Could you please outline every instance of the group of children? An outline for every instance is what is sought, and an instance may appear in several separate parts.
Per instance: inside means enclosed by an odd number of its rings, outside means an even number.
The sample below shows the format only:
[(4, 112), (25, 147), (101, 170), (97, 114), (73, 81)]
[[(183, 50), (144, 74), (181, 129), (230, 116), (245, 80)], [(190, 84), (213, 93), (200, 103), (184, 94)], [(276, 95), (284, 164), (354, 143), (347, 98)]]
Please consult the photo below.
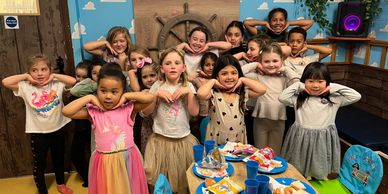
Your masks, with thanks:
[[(209, 42), (207, 28), (197, 27), (190, 32), (189, 41), (163, 51), (158, 62), (151, 58), (147, 49), (132, 45), (128, 31), (125, 27), (113, 27), (108, 33), (107, 39), (85, 43), (84, 49), (105, 61), (82, 62), (76, 66), (76, 78), (52, 73), (49, 58), (41, 54), (32, 57), (28, 63), (28, 73), (6, 77), (2, 85), (14, 91), (15, 95), (23, 98), (26, 105), (26, 133), (30, 133), (34, 164), (34, 178), (40, 194), (47, 193), (44, 177), (48, 148), (52, 152), (58, 191), (67, 194), (72, 192), (64, 183), (63, 167), (64, 153), (64, 135), (62, 127), (73, 119), (77, 122), (72, 148), (72, 160), (90, 193), (140, 193), (148, 193), (162, 172), (167, 177), (174, 193), (187, 193), (186, 170), (193, 161), (192, 147), (200, 142), (191, 132), (190, 119), (199, 116), (199, 121), (206, 117), (210, 118), (206, 133), (206, 139), (214, 139), (219, 145), (231, 141), (254, 144), (258, 148), (268, 145), (306, 176), (324, 180), (331, 172), (338, 172), (340, 161), (339, 139), (334, 122), (336, 112), (339, 107), (355, 102), (362, 97), (353, 89), (331, 82), (329, 71), (325, 64), (317, 62), (331, 53), (331, 48), (306, 44), (306, 31), (312, 24), (312, 20), (287, 21), (287, 12), (280, 7), (270, 12), (268, 21), (252, 20), (231, 22), (226, 29), (225, 41)], [(287, 117), (286, 106), (292, 107), (291, 116), (295, 115), (295, 121), (282, 142)], [(70, 89), (72, 102), (63, 107), (62, 92)], [(253, 35), (244, 47), (244, 26)], [(305, 56), (307, 49), (315, 50), (317, 54)], [(265, 26), (266, 32), (261, 34), (256, 25)], [(300, 26), (287, 31), (289, 25)], [(91, 146), (90, 163), (87, 151)]]

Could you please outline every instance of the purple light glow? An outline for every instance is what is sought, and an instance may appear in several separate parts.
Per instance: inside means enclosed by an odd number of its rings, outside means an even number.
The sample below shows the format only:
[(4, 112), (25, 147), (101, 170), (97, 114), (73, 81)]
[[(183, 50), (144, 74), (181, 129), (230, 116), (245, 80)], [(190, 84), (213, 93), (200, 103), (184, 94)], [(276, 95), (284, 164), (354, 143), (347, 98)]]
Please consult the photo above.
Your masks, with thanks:
[(344, 19), (344, 20), (343, 24), (346, 31), (357, 31), (361, 24), (361, 20), (359, 16), (355, 15), (347, 15)]

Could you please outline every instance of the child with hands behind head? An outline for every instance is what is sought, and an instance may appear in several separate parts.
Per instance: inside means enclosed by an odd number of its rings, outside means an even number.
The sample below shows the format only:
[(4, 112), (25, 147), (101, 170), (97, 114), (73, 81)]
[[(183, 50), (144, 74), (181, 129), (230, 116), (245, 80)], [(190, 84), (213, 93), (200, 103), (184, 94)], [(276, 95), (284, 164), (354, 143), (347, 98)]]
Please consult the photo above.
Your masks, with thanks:
[(89, 176), (89, 193), (118, 194), (134, 193), (144, 194), (148, 193), (146, 178), (143, 168), (141, 155), (133, 141), (133, 128), (135, 115), (150, 104), (154, 98), (152, 94), (140, 92), (125, 92), (125, 87), (126, 81), (124, 76), (121, 71), (116, 69), (103, 67), (100, 72), (98, 80), (97, 96), (91, 95), (87, 95), (72, 102), (62, 109), (63, 114), (74, 119), (89, 119), (94, 125), (93, 131), (95, 135), (96, 148), (91, 157)]
[(290, 128), (285, 139), (282, 150), (282, 157), (297, 168), (302, 174), (310, 179), (313, 177), (319, 179), (326, 179), (328, 174), (333, 173), (338, 173), (340, 166), (340, 145), (339, 138), (335, 124), (335, 118), (339, 107), (351, 104), (360, 100), (361, 96), (357, 91), (348, 87), (338, 84), (332, 83), (327, 65), (318, 62), (314, 62), (307, 65), (299, 82), (297, 82), (285, 89), (279, 97), (280, 102), (284, 103), (285, 105), (294, 107), (296, 117), (295, 122)]
[(183, 52), (174, 48), (166, 49), (161, 55), (160, 60), (160, 75), (161, 79), (154, 83), (149, 91), (157, 97), (152, 104), (143, 111), (143, 114), (148, 115), (153, 114), (154, 123), (153, 126), (153, 133), (148, 140), (145, 152), (145, 162), (144, 166), (149, 184), (154, 185), (160, 173), (163, 173), (168, 178), (171, 188), (174, 193), (188, 193), (188, 188), (186, 176), (186, 171), (193, 161), (193, 153), (192, 146), (198, 144), (198, 140), (190, 133), (190, 129), (189, 122), (190, 116), (196, 116), (199, 110), (199, 106), (195, 96), (196, 91), (193, 85), (187, 79), (186, 67), (184, 60)]
[(259, 82), (244, 77), (239, 63), (232, 55), (224, 55), (218, 59), (212, 74), (212, 79), (202, 86), (198, 91), (198, 97), (202, 100), (210, 100), (211, 107), (209, 111), (210, 121), (206, 131), (206, 139), (211, 139), (215, 140), (217, 144), (224, 144), (228, 141), (240, 142), (246, 144), (247, 142), (246, 130), (244, 120), (245, 104), (249, 97), (256, 97), (262, 95), (266, 92), (266, 87)]
[(64, 174), (65, 137), (62, 127), (72, 120), (66, 117), (61, 114), (61, 110), (63, 106), (62, 94), (65, 87), (70, 87), (74, 85), (76, 81), (74, 78), (66, 75), (56, 74), (52, 73), (51, 64), (49, 58), (42, 54), (38, 54), (29, 58), (27, 63), (28, 67), (28, 73), (8, 77), (2, 80), (3, 85), (7, 88), (12, 90), (16, 96), (23, 98), (26, 108), (26, 133), (31, 134), (31, 146), (34, 163), (33, 161), (34, 171), (33, 169), (34, 180), (40, 194), (44, 194), (48, 193), (44, 176), (48, 151), (50, 149), (54, 166), (54, 170), (56, 178), (57, 189), (60, 193), (69, 194), (74, 193), (65, 185)]
[(101, 56), (105, 62), (109, 63), (110, 62), (114, 62), (118, 63), (123, 71), (127, 70), (128, 66), (130, 65), (128, 57), (128, 53), (130, 49), (131, 45), (131, 38), (128, 29), (124, 27), (120, 26), (115, 26), (110, 29), (107, 35), (106, 40), (102, 40), (92, 41), (87, 43), (83, 45), (83, 48), (89, 53), (97, 56)]
[(189, 80), (193, 80), (194, 78), (198, 76), (199, 64), (202, 57), (203, 53), (207, 51), (215, 53), (218, 57), (219, 53), (219, 50), (228, 50), (232, 48), (232, 44), (225, 41), (221, 41), (209, 42), (209, 32), (205, 27), (199, 26), (191, 30), (189, 34), (189, 38), (188, 43), (184, 42), (176, 46), (177, 49), (185, 50), (184, 58), (187, 68), (187, 72), (189, 75)]

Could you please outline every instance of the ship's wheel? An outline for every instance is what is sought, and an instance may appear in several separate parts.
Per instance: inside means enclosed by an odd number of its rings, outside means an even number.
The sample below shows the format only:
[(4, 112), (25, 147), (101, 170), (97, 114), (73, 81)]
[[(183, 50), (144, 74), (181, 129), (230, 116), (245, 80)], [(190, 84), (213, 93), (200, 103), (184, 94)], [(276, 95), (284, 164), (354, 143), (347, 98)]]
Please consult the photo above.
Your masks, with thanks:
[[(167, 21), (166, 21), (158, 15), (157, 19), (163, 26), (159, 34), (158, 39), (158, 50), (162, 50), (166, 48), (166, 40), (170, 33), (177, 39), (181, 42), (187, 41), (188, 39), (188, 34), (189, 34), (191, 30), (190, 25), (192, 23), (198, 24), (207, 28), (210, 34), (209, 35), (210, 41), (213, 41), (217, 39), (217, 34), (214, 28), (211, 23), (216, 17), (218, 15), (214, 14), (207, 20), (201, 16), (194, 14), (192, 14), (188, 13), (188, 3), (184, 3), (184, 14), (176, 16)], [(185, 26), (185, 33), (184, 37), (183, 37), (173, 29), (179, 24), (182, 24), (182, 22)]]

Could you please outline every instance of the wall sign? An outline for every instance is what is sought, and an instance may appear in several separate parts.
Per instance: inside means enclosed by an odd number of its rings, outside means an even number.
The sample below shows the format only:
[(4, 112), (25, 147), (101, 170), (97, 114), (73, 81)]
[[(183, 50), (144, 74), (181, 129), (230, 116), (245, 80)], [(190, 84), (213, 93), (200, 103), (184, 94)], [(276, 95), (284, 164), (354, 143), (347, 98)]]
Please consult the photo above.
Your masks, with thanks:
[(19, 27), (18, 16), (4, 16), (4, 19), (5, 29), (19, 29)]
[(1, 0), (0, 3), (0, 15), (40, 15), (39, 2), (39, 0)]

